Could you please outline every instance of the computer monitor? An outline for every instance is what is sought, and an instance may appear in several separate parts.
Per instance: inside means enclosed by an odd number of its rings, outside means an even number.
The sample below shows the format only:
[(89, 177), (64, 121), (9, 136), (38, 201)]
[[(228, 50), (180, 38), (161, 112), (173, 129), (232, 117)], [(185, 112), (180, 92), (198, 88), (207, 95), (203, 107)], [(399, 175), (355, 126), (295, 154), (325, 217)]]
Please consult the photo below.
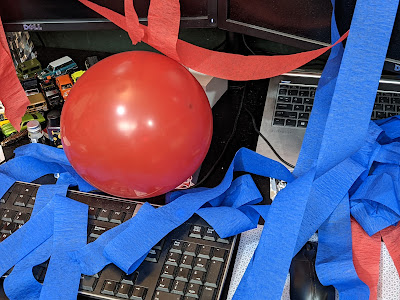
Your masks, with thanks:
[[(61, 31), (84, 30), (94, 30), (115, 29), (115, 25), (95, 12), (88, 8), (77, 0), (64, 0), (60, 1), (52, 0), (0, 0), (0, 14), (5, 30), (10, 32), (27, 31)], [(181, 0), (181, 27), (190, 28), (199, 28), (216, 27), (217, 21), (217, 0)], [(140, 22), (147, 23), (147, 16), (150, 0), (135, 0), (134, 5)], [(124, 0), (91, 0), (93, 2), (113, 10), (124, 15)]]
[[(248, 35), (276, 42), (293, 46), (301, 49), (308, 50), (319, 48), (330, 44), (330, 28), (332, 8), (331, 0), (305, 0), (301, 1), (293, 0), (218, 0), (218, 27), (225, 30)], [(356, 0), (336, 0), (336, 18), (339, 30), (342, 35), (349, 29), (353, 12), (355, 7)], [(392, 36), (385, 63), (385, 70), (400, 73), (400, 32), (397, 30), (393, 30)], [(400, 13), (398, 15), (393, 28), (399, 28), (400, 24)]]

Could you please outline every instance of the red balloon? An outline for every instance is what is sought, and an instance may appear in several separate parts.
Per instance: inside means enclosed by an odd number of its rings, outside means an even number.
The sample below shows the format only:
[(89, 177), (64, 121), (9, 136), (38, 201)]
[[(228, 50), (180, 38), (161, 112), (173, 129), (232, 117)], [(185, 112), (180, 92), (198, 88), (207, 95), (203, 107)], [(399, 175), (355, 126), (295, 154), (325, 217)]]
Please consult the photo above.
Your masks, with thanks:
[(90, 68), (77, 82), (72, 89), (64, 106), (61, 117), (61, 137), (66, 156), (78, 174), (95, 187), (112, 195), (129, 198), (144, 198), (156, 196), (168, 192), (182, 183), (199, 168), (208, 150), (212, 135), (212, 114), (208, 100), (201, 86), (185, 67), (165, 56), (149, 52), (136, 51), (117, 54), (100, 61)]

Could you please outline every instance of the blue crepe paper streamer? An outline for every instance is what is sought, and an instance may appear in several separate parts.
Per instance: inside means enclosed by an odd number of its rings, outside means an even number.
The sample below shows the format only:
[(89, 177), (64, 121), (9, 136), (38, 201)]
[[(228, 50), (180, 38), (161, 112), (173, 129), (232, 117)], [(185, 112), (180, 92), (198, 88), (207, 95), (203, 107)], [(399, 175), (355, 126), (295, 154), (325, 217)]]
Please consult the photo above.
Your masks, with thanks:
[[(29, 144), (15, 150), (15, 158), (0, 167), (1, 186), (0, 191), (3, 195), (16, 179), (24, 181), (32, 181), (46, 174), (60, 174), (56, 185), (44, 185), (39, 187), (36, 197), (31, 219), (20, 229), (0, 244), (0, 252), (5, 253), (11, 251), (15, 254), (9, 257), (7, 262), (2, 261), (2, 268), (14, 267), (13, 272), (4, 280), (4, 288), (7, 295), (10, 299), (39, 299), (41, 293), (42, 285), (37, 282), (32, 273), (32, 267), (46, 261), (53, 253), (52, 265), (64, 264), (68, 261), (64, 254), (58, 254), (60, 242), (56, 245), (55, 251), (53, 251), (53, 234), (54, 208), (57, 214), (62, 207), (57, 204), (55, 209), (51, 199), (56, 195), (65, 195), (69, 186), (78, 186), (87, 192), (95, 189), (87, 183), (73, 170), (62, 150), (39, 144)], [(83, 244), (74, 243), (75, 247), (83, 247), (86, 243), (86, 237), (87, 207), (85, 207), (86, 216), (78, 214), (80, 221), (74, 220), (73, 224), (83, 232)], [(80, 271), (76, 262), (74, 272), (64, 273), (64, 279), (69, 275), (66, 282), (76, 281), (79, 285)], [(70, 286), (63, 287), (65, 291), (58, 290), (58, 295), (72, 295), (76, 296), (78, 285), (74, 291)], [(45, 289), (44, 299), (49, 299), (48, 295), (56, 291), (49, 289)], [(75, 201), (68, 200), (69, 206), (73, 208)], [(64, 219), (57, 216), (56, 226)], [(67, 228), (71, 226), (67, 223), (60, 226)], [(69, 260), (67, 265), (72, 267), (73, 263)], [(0, 269), (1, 274), (8, 270)], [(57, 267), (55, 273), (59, 272), (59, 268)], [(68, 209), (65, 213), (69, 213)]]
[[(259, 175), (275, 177), (290, 182), (294, 179), (291, 173), (281, 164), (247, 149), (243, 148), (238, 151), (221, 184), (213, 189), (201, 189), (200, 193), (192, 190), (178, 192), (178, 199), (171, 195), (172, 202), (165, 206), (155, 209), (148, 204), (143, 205), (136, 216), (119, 226), (105, 233), (98, 239), (77, 252), (75, 256), (80, 262), (83, 274), (91, 275), (96, 273), (103, 267), (111, 262), (115, 264), (124, 271), (129, 274), (133, 272), (143, 260), (149, 251), (154, 245), (171, 231), (182, 224), (195, 213), (202, 214), (202, 206), (226, 206), (238, 210), (237, 212), (242, 218), (236, 221), (239, 228), (246, 230), (255, 228), (261, 213), (267, 215), (266, 209), (252, 208), (254, 204), (260, 202), (262, 198), (250, 176), (245, 174), (232, 182), (234, 171), (248, 171)], [(224, 219), (220, 217), (213, 220), (209, 219), (209, 224), (215, 228), (217, 233), (222, 237), (232, 236), (237, 233), (237, 229), (228, 225), (232, 220), (225, 217), (225, 224), (219, 223), (218, 219)], [(121, 226), (125, 226), (118, 234), (114, 234)], [(102, 262), (102, 264), (93, 265), (92, 261)]]
[[(351, 32), (339, 74), (336, 80), (337, 67), (341, 59), (341, 46), (333, 48), (330, 61), (321, 80), (305, 140), (295, 173), (298, 178), (294, 178), (282, 165), (258, 155), (246, 149), (240, 149), (221, 184), (213, 189), (198, 189), (170, 194), (169, 199), (173, 202), (157, 210), (145, 203), (134, 218), (108, 231), (94, 242), (85, 246), (86, 229), (81, 231), (77, 243), (72, 245), (53, 235), (52, 226), (33, 244), (12, 256), (2, 267), (6, 268), (25, 259), (33, 266), (51, 254), (54, 259), (50, 267), (53, 273), (44, 281), (49, 284), (55, 281), (57, 266), (67, 263), (71, 268), (66, 272), (74, 283), (73, 288), (65, 287), (56, 291), (46, 286), (43, 290), (42, 298), (51, 297), (66, 290), (66, 299), (71, 299), (76, 293), (79, 269), (89, 275), (96, 273), (112, 261), (127, 273), (131, 273), (144, 259), (150, 249), (164, 236), (196, 213), (204, 218), (223, 238), (255, 227), (260, 215), (267, 221), (257, 250), (235, 295), (235, 299), (264, 299), (261, 290), (272, 299), (279, 298), (291, 259), (313, 232), (320, 227), (320, 248), (318, 252), (317, 270), (324, 270), (320, 276), (325, 284), (334, 284), (343, 298), (368, 296), (368, 291), (356, 276), (351, 260), (351, 249), (349, 245), (349, 207), (348, 192), (352, 195), (352, 209), (360, 204), (369, 205), (361, 191), (369, 191), (364, 181), (375, 157), (383, 162), (377, 162), (375, 169), (377, 177), (390, 181), (387, 175), (388, 169), (389, 153), (398, 153), (396, 146), (383, 146), (399, 138), (397, 129), (393, 129), (396, 119), (378, 123), (386, 131), (383, 135), (373, 124), (369, 126), (372, 138), (364, 142), (373, 101), (372, 96), (376, 89), (379, 67), (383, 60), (381, 53), (387, 46), (386, 41), (377, 43), (374, 49), (376, 57), (369, 60), (374, 71), (365, 76), (365, 69), (359, 72), (368, 86), (362, 103), (356, 101), (352, 91), (343, 97), (351, 63), (355, 55), (354, 36), (365, 34), (358, 24), (361, 17), (375, 4), (366, 0), (360, 0), (355, 13)], [(39, 145), (18, 149), (13, 163), (3, 165), (0, 172), (5, 179), (3, 190), (12, 183), (13, 178), (29, 182), (45, 172), (60, 173), (60, 182), (67, 185), (78, 183), (80, 187), (93, 189), (74, 172), (62, 152), (56, 153)], [(245, 175), (232, 182), (234, 171), (246, 171), (287, 181), (287, 187), (279, 193), (271, 207), (254, 205), (262, 199), (249, 175)], [(37, 233), (37, 226), (51, 225), (49, 219), (41, 220), (37, 216), (46, 216), (54, 221), (54, 212), (62, 222), (55, 226), (68, 222), (63, 214), (54, 211), (54, 204), (52, 200), (47, 205), (41, 204), (30, 221), (0, 245), (0, 253), (12, 244), (16, 245), (27, 238), (27, 233)], [(386, 7), (389, 12), (384, 16), (373, 15), (369, 18), (374, 22), (380, 17), (387, 40), (394, 17), (393, 8), (398, 2)], [(350, 276), (340, 279), (342, 271), (338, 266), (338, 253), (343, 253)], [(383, 211), (397, 213), (393, 198), (383, 203), (376, 198), (371, 200), (383, 205)], [(83, 210), (73, 225), (83, 228), (87, 219), (82, 206), (70, 201), (71, 205)], [(340, 120), (345, 120), (351, 124), (344, 127), (341, 135), (335, 136), (338, 115)], [(37, 299), (42, 292), (37, 285), (32, 288), (33, 299)], [(352, 135), (348, 144), (342, 143), (343, 134)], [(21, 164), (34, 170), (31, 174), (24, 174)], [(337, 234), (337, 221), (344, 219), (340, 224), (341, 236)], [(373, 32), (373, 41), (379, 40), (379, 33)], [(392, 181), (398, 184), (398, 176), (391, 176)], [(327, 124), (318, 129), (313, 124)], [(53, 237), (57, 243), (57, 247), (53, 247)], [(23, 264), (21, 268), (26, 270), (27, 264)], [(266, 282), (275, 282), (273, 287)], [(365, 219), (370, 218), (371, 214), (366, 214)], [(393, 167), (390, 174), (396, 174)], [(331, 36), (338, 35), (335, 30)], [(388, 218), (390, 223), (396, 219)], [(15, 269), (19, 271), (19, 263)], [(317, 147), (310, 147), (311, 143)]]
[[(71, 257), (70, 253), (85, 246), (87, 238), (87, 229), (88, 209), (87, 205), (70, 199), (65, 197), (55, 196), (53, 199), (56, 209), (54, 213), (55, 220), (54, 223), (53, 248), (50, 261), (40, 296), (40, 299), (46, 300), (49, 299), (75, 299), (78, 292), (81, 273), (78, 262)], [(82, 222), (84, 220), (87, 222)]]
[[(391, 2), (389, 6), (361, 0), (357, 4), (347, 45), (340, 68), (321, 141), (321, 147), (318, 153), (318, 159), (313, 163), (313, 155), (304, 158), (310, 160), (304, 164), (310, 167), (308, 171), (305, 167), (299, 172), (302, 176), (297, 179), (307, 178), (302, 187), (303, 194), (298, 190), (300, 197), (290, 193), (279, 193), (271, 206), (268, 219), (265, 225), (268, 231), (263, 231), (259, 245), (249, 266), (235, 294), (236, 299), (243, 299), (249, 296), (256, 299), (264, 298), (258, 291), (262, 290), (273, 299), (278, 299), (281, 295), (291, 258), (308, 237), (303, 234), (304, 229), (318, 229), (318, 221), (310, 218), (310, 211), (319, 213), (326, 212), (330, 215), (343, 197), (328, 199), (327, 205), (319, 209), (306, 203), (310, 195), (310, 202), (322, 201), (314, 196), (312, 191), (316, 192), (324, 186), (317, 187), (314, 181), (324, 177), (358, 150), (363, 143), (367, 134), (367, 130), (377, 87), (398, 3)], [(287, 211), (301, 217), (307, 217), (303, 221), (303, 230), (299, 230), (300, 225), (298, 220), (291, 218), (279, 207), (278, 202), (284, 202)], [(367, 298), (366, 290), (358, 279), (360, 290), (353, 286), (353, 297)], [(378, 9), (379, 13), (371, 15), (367, 23), (370, 27), (365, 29), (363, 16), (368, 15), (368, 9)], [(338, 173), (339, 177), (332, 177), (325, 182), (325, 188), (330, 187), (343, 175)], [(350, 171), (355, 176), (353, 183), (364, 170), (361, 166), (360, 173), (355, 165)], [(279, 253), (279, 248), (275, 245), (287, 250), (273, 259), (269, 258), (266, 253)], [(291, 195), (303, 205), (298, 207), (287, 203)], [(324, 116), (324, 112), (317, 107), (313, 108), (312, 116)], [(363, 59), (362, 68), (354, 68), (353, 62), (357, 63), (360, 59), (358, 55)], [(369, 48), (371, 39), (380, 45), (366, 52)], [(297, 248), (294, 247), (293, 236), (298, 236)], [(280, 219), (285, 219), (284, 226), (276, 226)], [(365, 64), (365, 56), (359, 53), (366, 53), (369, 62)], [(313, 208), (305, 213), (304, 206)], [(317, 130), (311, 125), (307, 131)], [(341, 274), (341, 270), (334, 269), (334, 273)], [(267, 283), (259, 278), (270, 278)], [(292, 184), (287, 186), (285, 190), (295, 183), (297, 178)], [(314, 103), (319, 102), (318, 96)], [(347, 124), (340, 130), (342, 124)], [(268, 283), (275, 282), (274, 286)], [(380, 26), (377, 31), (376, 25)], [(318, 120), (323, 123), (324, 119)], [(308, 150), (303, 147), (302, 151)], [(316, 165), (316, 169), (311, 168)]]
[[(32, 267), (40, 264), (48, 260), (50, 257), (53, 246), (53, 236), (52, 236), (33, 251), (28, 254), (20, 261), (16, 263), (11, 273), (4, 281), (3, 287), (6, 294), (10, 300), (30, 300), (39, 299), (42, 286), (33, 276)], [(36, 215), (44, 207), (51, 201), (55, 195), (66, 195), (68, 187), (68, 185), (44, 185), (40, 186), (36, 195), (35, 204), (32, 213), (32, 217)]]

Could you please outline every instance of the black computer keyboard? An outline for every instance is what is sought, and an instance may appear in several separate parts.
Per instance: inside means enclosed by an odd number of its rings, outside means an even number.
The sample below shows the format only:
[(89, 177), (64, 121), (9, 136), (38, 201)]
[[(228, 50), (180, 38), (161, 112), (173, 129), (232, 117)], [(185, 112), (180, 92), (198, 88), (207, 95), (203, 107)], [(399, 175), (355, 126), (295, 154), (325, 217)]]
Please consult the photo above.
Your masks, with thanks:
[[(316, 85), (315, 85), (281, 83), (280, 82), (275, 107), (273, 125), (303, 128), (307, 127), (312, 108), (317, 87)], [(400, 92), (378, 90), (371, 118), (373, 120), (382, 119), (400, 114)]]
[[(233, 253), (236, 237), (222, 239), (216, 233), (204, 220), (195, 215), (182, 225), (171, 232), (155, 246), (151, 250), (143, 263), (132, 274), (128, 275), (112, 264), (107, 266), (100, 272), (93, 276), (82, 275), (80, 285), (79, 294), (98, 299), (168, 300), (212, 300), (219, 299), (221, 294)], [(68, 190), (67, 197), (89, 205), (88, 236), (88, 243), (92, 242), (106, 231), (127, 220), (137, 213), (143, 203), (119, 198)], [(0, 242), (4, 240), (29, 220), (39, 185), (27, 183), (17, 182), (7, 191), (0, 201)], [(33, 267), (34, 276), (39, 282), (43, 283), (48, 262)]]

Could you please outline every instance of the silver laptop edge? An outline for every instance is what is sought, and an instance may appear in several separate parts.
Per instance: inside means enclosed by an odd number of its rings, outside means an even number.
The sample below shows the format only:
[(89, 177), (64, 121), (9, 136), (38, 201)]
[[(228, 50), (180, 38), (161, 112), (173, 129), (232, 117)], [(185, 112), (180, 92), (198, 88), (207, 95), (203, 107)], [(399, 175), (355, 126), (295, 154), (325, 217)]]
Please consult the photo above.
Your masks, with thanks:
[[(268, 89), (262, 120), (260, 131), (268, 140), (282, 158), (293, 165), (295, 165), (297, 161), (305, 132), (305, 128), (278, 126), (272, 124), (273, 122), (275, 107), (279, 87), (279, 83), (312, 85), (316, 86), (321, 75), (320, 73), (301, 71), (293, 71), (270, 79)], [(379, 90), (400, 92), (400, 81), (392, 77), (382, 77), (379, 87)], [(274, 160), (280, 161), (267, 144), (261, 137), (259, 137), (256, 151), (261, 154)]]

